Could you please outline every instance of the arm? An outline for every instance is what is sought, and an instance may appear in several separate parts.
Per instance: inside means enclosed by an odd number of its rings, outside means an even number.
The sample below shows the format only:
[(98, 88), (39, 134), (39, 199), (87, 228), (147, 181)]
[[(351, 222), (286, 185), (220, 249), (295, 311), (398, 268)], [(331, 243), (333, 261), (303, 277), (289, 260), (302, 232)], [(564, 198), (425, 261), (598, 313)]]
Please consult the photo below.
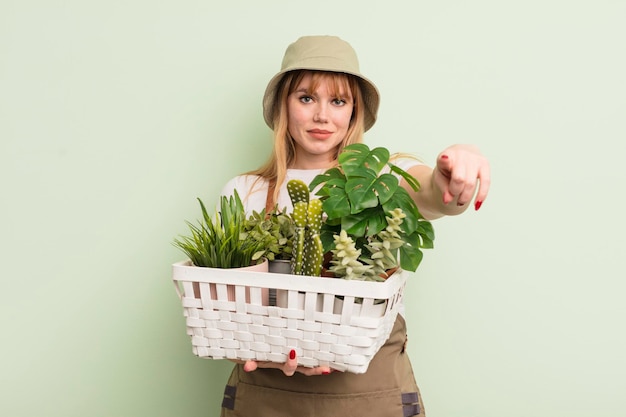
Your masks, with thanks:
[(490, 169), (488, 160), (481, 154), (477, 147), (470, 145), (452, 145), (439, 154), (434, 169), (424, 165), (414, 166), (407, 171), (420, 181), (421, 189), (417, 192), (413, 191), (403, 179), (401, 184), (409, 193), (416, 203), (422, 215), (427, 219), (432, 220), (447, 215), (457, 215), (463, 213), (475, 195), (475, 210), (478, 210), (486, 198), (490, 187)]

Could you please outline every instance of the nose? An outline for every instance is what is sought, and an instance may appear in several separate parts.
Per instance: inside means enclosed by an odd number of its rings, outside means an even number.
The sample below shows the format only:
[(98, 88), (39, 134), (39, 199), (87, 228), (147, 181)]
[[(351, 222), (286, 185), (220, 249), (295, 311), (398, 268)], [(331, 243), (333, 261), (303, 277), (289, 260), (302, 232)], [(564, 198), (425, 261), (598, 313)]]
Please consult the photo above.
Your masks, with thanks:
[(323, 123), (327, 122), (327, 109), (325, 104), (323, 103), (319, 103), (315, 110), (314, 117), (314, 121), (317, 122)]

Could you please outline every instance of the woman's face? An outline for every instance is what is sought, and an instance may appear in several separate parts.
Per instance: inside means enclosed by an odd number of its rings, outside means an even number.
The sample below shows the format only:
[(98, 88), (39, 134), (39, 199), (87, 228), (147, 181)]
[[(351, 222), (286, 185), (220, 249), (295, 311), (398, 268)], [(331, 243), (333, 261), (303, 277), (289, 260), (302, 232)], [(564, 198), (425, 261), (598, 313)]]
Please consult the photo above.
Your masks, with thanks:
[(287, 97), (288, 121), (288, 130), (295, 143), (296, 152), (295, 165), (289, 168), (307, 169), (320, 168), (326, 168), (334, 161), (337, 146), (341, 144), (346, 136), (352, 115), (354, 105), (352, 95), (347, 85), (338, 91), (335, 83), (328, 77), (322, 77), (313, 89), (313, 75), (307, 74), (292, 93)]

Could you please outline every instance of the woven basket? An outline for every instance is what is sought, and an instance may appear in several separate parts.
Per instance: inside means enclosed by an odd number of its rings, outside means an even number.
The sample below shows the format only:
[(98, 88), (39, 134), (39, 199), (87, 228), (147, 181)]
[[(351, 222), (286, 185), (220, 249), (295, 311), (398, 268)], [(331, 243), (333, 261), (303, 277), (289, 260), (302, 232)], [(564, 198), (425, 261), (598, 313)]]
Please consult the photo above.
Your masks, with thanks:
[[(388, 338), (400, 307), (407, 276), (406, 271), (398, 270), (384, 282), (370, 282), (259, 272), (240, 271), (236, 269), (217, 269), (192, 266), (188, 260), (173, 264), (173, 280), (186, 317), (187, 332), (191, 339), (194, 354), (203, 358), (285, 362), (290, 349), (296, 349), (299, 365), (308, 367), (327, 366), (337, 370), (358, 373), (365, 373), (372, 358)], [(265, 295), (268, 289), (276, 289), (276, 306), (269, 306)]]

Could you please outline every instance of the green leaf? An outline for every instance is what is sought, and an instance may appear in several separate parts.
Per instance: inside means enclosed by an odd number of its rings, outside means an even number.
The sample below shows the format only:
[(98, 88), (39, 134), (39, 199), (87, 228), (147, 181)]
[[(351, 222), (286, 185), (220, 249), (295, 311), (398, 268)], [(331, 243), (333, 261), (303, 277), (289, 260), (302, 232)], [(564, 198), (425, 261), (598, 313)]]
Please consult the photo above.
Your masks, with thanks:
[(333, 219), (342, 217), (350, 214), (350, 205), (347, 194), (344, 189), (335, 188), (331, 188), (329, 197), (323, 201), (323, 210), (327, 215), (329, 219)]
[(386, 203), (394, 194), (399, 185), (397, 178), (391, 174), (383, 174), (379, 177), (369, 178), (359, 178), (351, 179), (346, 182), (346, 191), (351, 204), (351, 213), (356, 214), (367, 208), (377, 207), (375, 206)]
[(387, 222), (383, 210), (379, 207), (375, 207), (373, 208), (367, 209), (357, 215), (349, 215), (342, 218), (341, 225), (341, 229), (346, 230), (347, 233), (356, 237), (372, 236), (387, 227)]
[(320, 235), (321, 240), (323, 245), (323, 249), (325, 253), (330, 251), (334, 246), (334, 235), (339, 234), (341, 229), (340, 225), (332, 226), (327, 223), (325, 223), (322, 228)]
[(337, 186), (341, 186), (341, 184), (345, 183), (346, 178), (339, 168), (335, 167), (328, 170), (323, 173), (316, 176), (309, 185), (309, 190), (312, 191), (319, 185), (333, 181), (327, 185)]
[(359, 213), (365, 209), (375, 207), (378, 205), (378, 197), (374, 190), (373, 185), (374, 181), (364, 178), (358, 178), (354, 179), (351, 179), (346, 182), (346, 189), (347, 197), (351, 204), (350, 210), (351, 214), (355, 214)]
[(403, 237), (403, 241), (404, 241), (406, 245), (408, 245), (412, 247), (419, 248), (420, 246), (421, 238), (420, 233), (416, 231), (410, 234), (404, 234)]
[(423, 220), (419, 221), (417, 231), (422, 238), (422, 242), (421, 246), (424, 248), (429, 248), (429, 249), (434, 247), (434, 243), (435, 235), (433, 227), (431, 223), (427, 221)]
[(353, 144), (345, 147), (340, 155), (339, 154), (338, 160), (346, 176), (351, 177), (355, 173), (364, 168), (374, 171), (377, 175), (387, 163), (389, 159), (389, 151), (385, 148), (380, 147), (370, 150), (368, 146), (359, 142), (358, 144)]
[(413, 176), (401, 168), (397, 166), (390, 163), (389, 166), (391, 171), (399, 175), (406, 180), (409, 185), (413, 190), (417, 192), (420, 188), (421, 186), (418, 180)]
[(418, 228), (418, 220), (422, 218), (422, 217), (415, 203), (406, 190), (402, 187), (398, 187), (393, 197), (386, 202), (383, 206), (385, 212), (389, 212), (396, 208), (402, 209), (406, 216), (403, 221), (401, 228), (406, 234), (411, 234)]
[(423, 258), (423, 254), (418, 247), (405, 245), (399, 248), (400, 254), (399, 256), (400, 260), (400, 265), (402, 269), (413, 272), (417, 269)]

